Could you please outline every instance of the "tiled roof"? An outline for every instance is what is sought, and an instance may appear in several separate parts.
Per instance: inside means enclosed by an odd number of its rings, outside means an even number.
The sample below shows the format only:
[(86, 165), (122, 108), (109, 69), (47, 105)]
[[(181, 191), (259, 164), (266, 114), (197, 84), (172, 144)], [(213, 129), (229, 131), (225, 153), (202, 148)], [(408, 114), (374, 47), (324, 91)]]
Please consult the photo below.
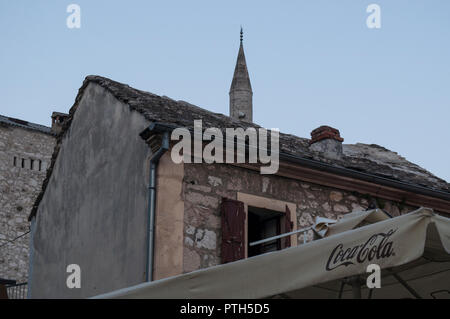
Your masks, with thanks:
[[(343, 155), (341, 159), (328, 159), (312, 151), (309, 147), (309, 139), (288, 134), (280, 133), (280, 153), (287, 154), (354, 171), (366, 173), (371, 175), (420, 186), (429, 189), (450, 194), (450, 184), (417, 165), (410, 162), (398, 154), (378, 145), (361, 143), (353, 144), (343, 144)], [(169, 123), (176, 126), (192, 128), (194, 119), (202, 119), (204, 128), (209, 127), (223, 128), (234, 127), (240, 127), (244, 128), (251, 127), (260, 128), (256, 124), (237, 120), (225, 115), (212, 112), (186, 102), (176, 100), (135, 89), (127, 85), (99, 76), (88, 76), (80, 89), (68, 118), (59, 137), (42, 191), (36, 201), (30, 216), (34, 215), (44, 192), (60, 147), (60, 140), (70, 125), (73, 115), (86, 87), (91, 83), (98, 84), (115, 96), (119, 100), (129, 105), (130, 109), (138, 112), (150, 121)]]
[(48, 134), (52, 134), (51, 129), (52, 128), (48, 127), (38, 124), (32, 123), (22, 120), (10, 117), (8, 117), (0, 115), (0, 123), (5, 125), (10, 126), (18, 127), (30, 130), (38, 131), (42, 133)]

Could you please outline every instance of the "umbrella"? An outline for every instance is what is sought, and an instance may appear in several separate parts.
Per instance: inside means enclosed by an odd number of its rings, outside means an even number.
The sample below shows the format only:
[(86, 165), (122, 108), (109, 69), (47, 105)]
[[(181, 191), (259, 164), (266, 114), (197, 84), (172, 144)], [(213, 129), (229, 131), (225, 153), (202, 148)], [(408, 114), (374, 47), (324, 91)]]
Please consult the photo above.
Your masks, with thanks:
[[(427, 208), (421, 208), (410, 213), (391, 219), (379, 209), (349, 214), (337, 223), (320, 224), (320, 233), (323, 238), (298, 246), (192, 272), (119, 290), (101, 295), (95, 298), (348, 298), (450, 298), (450, 219), (439, 215)], [(367, 266), (376, 264), (381, 270), (381, 288), (369, 289), (366, 284)]]

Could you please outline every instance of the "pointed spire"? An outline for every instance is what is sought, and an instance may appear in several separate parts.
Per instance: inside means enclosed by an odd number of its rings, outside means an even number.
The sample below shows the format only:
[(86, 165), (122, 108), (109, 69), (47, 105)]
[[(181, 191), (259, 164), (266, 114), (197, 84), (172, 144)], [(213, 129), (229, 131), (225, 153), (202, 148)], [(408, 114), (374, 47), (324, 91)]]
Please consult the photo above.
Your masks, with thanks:
[(241, 41), (236, 64), (233, 78), (231, 86), (230, 91), (234, 89), (241, 89), (252, 90), (250, 80), (246, 63), (246, 60), (243, 45)]
[(241, 26), (240, 35), (240, 45), (232, 83), (230, 89), (230, 116), (234, 118), (247, 121), (252, 123), (252, 95), (253, 95), (244, 52), (243, 43), (243, 30)]

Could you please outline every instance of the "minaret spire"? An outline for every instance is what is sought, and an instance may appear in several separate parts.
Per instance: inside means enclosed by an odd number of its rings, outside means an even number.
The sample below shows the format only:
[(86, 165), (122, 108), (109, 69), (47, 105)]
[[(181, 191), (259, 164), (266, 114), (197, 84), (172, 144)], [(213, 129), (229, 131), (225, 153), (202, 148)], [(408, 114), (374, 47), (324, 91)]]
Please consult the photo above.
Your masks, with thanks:
[(253, 95), (244, 52), (243, 43), (243, 29), (241, 25), (240, 36), (240, 46), (232, 82), (229, 93), (230, 99), (230, 116), (237, 119), (249, 122), (252, 122), (252, 95)]

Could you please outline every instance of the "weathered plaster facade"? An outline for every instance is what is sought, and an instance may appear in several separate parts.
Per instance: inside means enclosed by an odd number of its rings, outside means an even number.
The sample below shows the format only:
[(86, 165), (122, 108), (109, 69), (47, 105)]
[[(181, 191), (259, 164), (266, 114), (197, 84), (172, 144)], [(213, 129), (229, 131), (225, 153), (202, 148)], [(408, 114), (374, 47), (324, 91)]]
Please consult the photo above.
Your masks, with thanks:
[(12, 242), (8, 242), (28, 232), (29, 228), (28, 216), (41, 187), (55, 144), (55, 138), (45, 127), (42, 131), (6, 124), (0, 121), (0, 246), (0, 278), (15, 280), (19, 282), (26, 282), (28, 277), (29, 243), (29, 233)]
[[(141, 283), (145, 280), (146, 262), (148, 183), (148, 160), (152, 152), (138, 134), (150, 123), (98, 85), (92, 84), (85, 89), (85, 93), (79, 102), (70, 127), (62, 137), (58, 156), (36, 216), (36, 229), (33, 241), (33, 269), (30, 282), (32, 298), (83, 298)], [(66, 269), (69, 264), (79, 264), (82, 273), (80, 289), (69, 289), (66, 285), (67, 274)]]
[(183, 242), (184, 238), (183, 234), (184, 224), (184, 202), (182, 198), (182, 192), (184, 169), (184, 163), (176, 164), (171, 160), (169, 152), (165, 153), (160, 161), (157, 172), (157, 187), (155, 243), (155, 263), (154, 276), (155, 280), (172, 276), (182, 273), (183, 269)]

